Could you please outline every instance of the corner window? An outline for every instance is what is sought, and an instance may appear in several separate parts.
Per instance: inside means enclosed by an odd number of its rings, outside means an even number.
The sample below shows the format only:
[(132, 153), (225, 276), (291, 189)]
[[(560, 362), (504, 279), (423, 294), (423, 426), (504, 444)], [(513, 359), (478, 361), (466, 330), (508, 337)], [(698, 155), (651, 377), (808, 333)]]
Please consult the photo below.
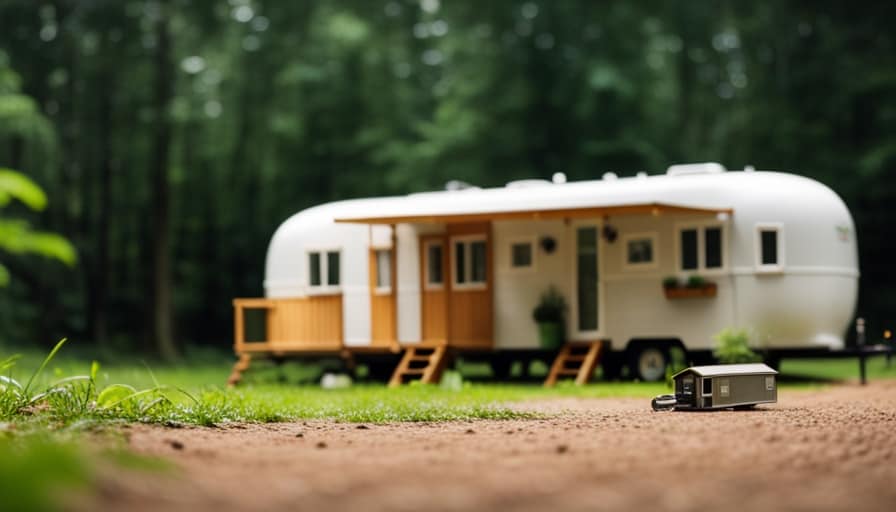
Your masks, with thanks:
[(624, 254), (623, 267), (629, 269), (653, 268), (657, 260), (655, 251), (657, 246), (657, 236), (654, 232), (646, 234), (632, 234), (624, 236), (623, 240), (625, 253)]
[(425, 261), (425, 289), (441, 289), (444, 283), (443, 270), (443, 244), (440, 242), (430, 242), (425, 245), (425, 251), (424, 255)]
[(455, 288), (481, 288), (485, 286), (487, 279), (487, 265), (486, 242), (484, 237), (475, 236), (452, 240), (452, 247), (454, 259), (453, 273), (453, 284)]
[(376, 291), (387, 293), (391, 291), (392, 283), (392, 271), (391, 264), (392, 256), (392, 251), (388, 249), (375, 250), (375, 255)]
[(514, 270), (521, 270), (532, 269), (534, 266), (534, 258), (533, 243), (530, 241), (518, 241), (510, 243), (510, 268)]
[(756, 226), (756, 237), (755, 242), (757, 246), (756, 253), (756, 266), (758, 271), (763, 272), (780, 272), (783, 268), (784, 263), (782, 238), (783, 236), (781, 224), (760, 224)]
[(697, 226), (680, 228), (678, 240), (679, 260), (679, 270), (684, 271), (722, 270), (725, 266), (723, 226), (717, 225), (710, 225), (706, 226)]
[(309, 285), (312, 289), (317, 288), (332, 287), (339, 286), (340, 282), (340, 253), (337, 251), (315, 251), (308, 253)]

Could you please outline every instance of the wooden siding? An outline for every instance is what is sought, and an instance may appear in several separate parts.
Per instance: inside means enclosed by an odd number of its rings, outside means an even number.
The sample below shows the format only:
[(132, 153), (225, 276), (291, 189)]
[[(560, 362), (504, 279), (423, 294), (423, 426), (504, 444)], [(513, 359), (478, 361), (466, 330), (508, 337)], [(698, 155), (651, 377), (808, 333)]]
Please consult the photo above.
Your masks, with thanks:
[(376, 250), (371, 250), (369, 254), (369, 278), (371, 309), (371, 345), (382, 346), (387, 346), (395, 342), (397, 338), (396, 328), (395, 273), (395, 256), (394, 251), (390, 250), (390, 287), (388, 291), (377, 291), (377, 271)]
[[(237, 299), (233, 300), (235, 318), (234, 327), (235, 351), (239, 353), (254, 351), (275, 351), (282, 350), (299, 351), (306, 349), (315, 351), (328, 350), (340, 350), (343, 345), (343, 333), (342, 294), (337, 294), (311, 296), (302, 298), (274, 299)], [(245, 309), (266, 309), (266, 331), (267, 335), (265, 340), (245, 340)]]

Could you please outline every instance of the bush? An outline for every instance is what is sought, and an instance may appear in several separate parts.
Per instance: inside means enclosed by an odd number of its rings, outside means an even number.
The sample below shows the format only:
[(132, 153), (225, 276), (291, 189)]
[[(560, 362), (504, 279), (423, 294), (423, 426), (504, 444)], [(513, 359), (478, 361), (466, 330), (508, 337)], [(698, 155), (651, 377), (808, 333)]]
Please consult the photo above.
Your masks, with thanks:
[(567, 306), (564, 297), (553, 285), (540, 296), (539, 303), (533, 311), (533, 319), (538, 323), (558, 323), (562, 324), (564, 321), (564, 317)]
[(664, 289), (671, 289), (678, 288), (679, 284), (679, 279), (675, 276), (667, 276), (662, 281), (662, 285)]
[(719, 332), (714, 338), (717, 343), (714, 355), (720, 363), (729, 364), (758, 362), (763, 359), (749, 347), (749, 336), (747, 330), (741, 329), (726, 328)]

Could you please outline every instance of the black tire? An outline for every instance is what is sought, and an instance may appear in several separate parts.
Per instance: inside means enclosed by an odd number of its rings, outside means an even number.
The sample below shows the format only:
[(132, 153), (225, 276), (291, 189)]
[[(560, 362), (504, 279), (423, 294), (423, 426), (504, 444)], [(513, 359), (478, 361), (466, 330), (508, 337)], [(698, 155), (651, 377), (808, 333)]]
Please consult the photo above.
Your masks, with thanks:
[(670, 356), (667, 348), (656, 344), (640, 344), (629, 348), (629, 374), (634, 378), (648, 382), (655, 382), (664, 380), (666, 375), (666, 370), (670, 362)]

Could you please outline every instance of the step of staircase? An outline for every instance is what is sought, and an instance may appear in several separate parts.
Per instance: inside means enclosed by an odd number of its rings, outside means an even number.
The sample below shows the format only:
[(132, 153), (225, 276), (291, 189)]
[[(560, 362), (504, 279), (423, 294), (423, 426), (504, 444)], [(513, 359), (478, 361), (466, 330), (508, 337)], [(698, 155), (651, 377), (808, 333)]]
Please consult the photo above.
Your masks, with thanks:
[(447, 360), (447, 347), (442, 345), (422, 347), (408, 347), (389, 381), (389, 387), (396, 387), (414, 380), (424, 383), (433, 384), (439, 382)]
[(584, 385), (589, 381), (599, 361), (604, 341), (594, 341), (592, 342), (571, 342), (564, 345), (553, 362), (551, 369), (544, 383), (544, 387), (553, 387), (560, 377), (575, 377), (576, 385)]

